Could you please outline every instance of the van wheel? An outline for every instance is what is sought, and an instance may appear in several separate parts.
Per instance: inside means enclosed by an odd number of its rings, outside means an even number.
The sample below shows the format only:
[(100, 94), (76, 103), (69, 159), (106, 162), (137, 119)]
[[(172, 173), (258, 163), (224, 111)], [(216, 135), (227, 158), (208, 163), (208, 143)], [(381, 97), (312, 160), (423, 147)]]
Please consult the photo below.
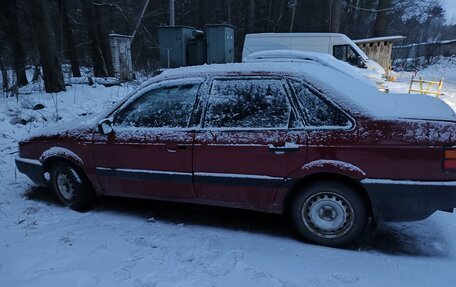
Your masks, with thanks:
[(96, 196), (90, 184), (83, 173), (78, 169), (68, 164), (58, 162), (53, 164), (50, 171), (50, 182), (52, 188), (62, 203), (74, 210), (79, 211), (85, 211), (91, 209), (95, 202)]
[(295, 227), (301, 236), (310, 241), (317, 244), (329, 246), (337, 246), (346, 245), (357, 239), (363, 231), (367, 223), (368, 213), (365, 204), (360, 196), (350, 187), (342, 183), (330, 181), (331, 182), (319, 182), (313, 183), (303, 188), (297, 195), (292, 203), (290, 212), (291, 218)]

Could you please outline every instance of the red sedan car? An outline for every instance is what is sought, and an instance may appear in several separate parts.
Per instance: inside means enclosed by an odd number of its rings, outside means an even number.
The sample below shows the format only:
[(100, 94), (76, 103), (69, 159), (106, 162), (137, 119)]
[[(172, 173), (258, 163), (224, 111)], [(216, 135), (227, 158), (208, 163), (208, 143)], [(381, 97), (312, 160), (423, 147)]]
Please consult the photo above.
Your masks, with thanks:
[(184, 68), (167, 71), (145, 84), (110, 111), (97, 118), (74, 126), (68, 125), (50, 130), (20, 142), (16, 164), (19, 171), (29, 176), (36, 184), (50, 185), (64, 204), (76, 210), (87, 210), (99, 195), (147, 198), (240, 208), (289, 215), (297, 230), (305, 239), (318, 244), (337, 246), (351, 242), (363, 232), (370, 217), (374, 222), (422, 220), (439, 210), (451, 212), (456, 205), (456, 118), (454, 112), (442, 101), (427, 96), (383, 94), (342, 72), (318, 63), (303, 61), (299, 63), (256, 63), (219, 65)]

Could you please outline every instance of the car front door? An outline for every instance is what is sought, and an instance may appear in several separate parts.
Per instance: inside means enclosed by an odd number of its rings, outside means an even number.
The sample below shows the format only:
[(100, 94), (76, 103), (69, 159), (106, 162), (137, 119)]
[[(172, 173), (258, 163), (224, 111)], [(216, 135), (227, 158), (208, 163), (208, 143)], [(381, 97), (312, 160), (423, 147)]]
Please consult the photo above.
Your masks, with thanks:
[(291, 132), (288, 127), (301, 125), (300, 121), (295, 112), (293, 99), (290, 97), (286, 83), (280, 78), (251, 77), (245, 78), (222, 78), (213, 80), (209, 92), (204, 98), (201, 129), (196, 131), (194, 151), (194, 180), (196, 193), (201, 200), (237, 207), (269, 210), (274, 211), (272, 204), (278, 188), (286, 188), (288, 174), (306, 161), (307, 152), (305, 131)]
[(138, 96), (134, 97), (112, 114), (114, 132), (106, 136), (102, 135), (95, 135), (94, 152), (97, 176), (106, 193), (110, 194), (173, 200), (189, 199), (195, 197), (192, 179), (192, 152), (194, 136), (194, 131), (188, 128), (193, 109), (202, 80), (198, 79), (192, 79), (185, 82), (181, 81), (171, 81), (167, 83), (149, 87)]

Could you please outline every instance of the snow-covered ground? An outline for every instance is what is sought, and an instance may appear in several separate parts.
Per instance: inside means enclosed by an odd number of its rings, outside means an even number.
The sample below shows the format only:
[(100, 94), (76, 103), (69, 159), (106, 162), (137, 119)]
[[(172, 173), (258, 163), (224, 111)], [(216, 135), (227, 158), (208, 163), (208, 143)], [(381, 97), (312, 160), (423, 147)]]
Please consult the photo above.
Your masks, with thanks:
[[(23, 175), (15, 171), (14, 164), (18, 140), (41, 127), (54, 125), (54, 120), (65, 121), (95, 113), (110, 106), (134, 88), (133, 84), (108, 88), (100, 85), (93, 87), (78, 84), (68, 87), (68, 92), (51, 95), (36, 92), (16, 98), (0, 99), (0, 286), (246, 286), (454, 286), (456, 279), (456, 214), (440, 212), (421, 222), (382, 225), (376, 235), (366, 237), (359, 244), (343, 249), (328, 248), (304, 243), (295, 237), (285, 218), (281, 216), (220, 208), (139, 200), (103, 198), (92, 212), (78, 213), (62, 207), (48, 189), (37, 188)], [(443, 73), (448, 81), (456, 82), (456, 63), (447, 61), (424, 70), (422, 74)], [(401, 73), (397, 83), (392, 84), (392, 91), (406, 93), (411, 74)], [(445, 85), (445, 100), (456, 106), (456, 86)], [(36, 111), (30, 109), (39, 102), (46, 107)]]
[[(392, 93), (408, 93), (412, 76), (415, 76), (416, 79), (422, 78), (423, 80), (434, 81), (438, 81), (444, 78), (443, 94), (440, 98), (444, 100), (448, 104), (456, 111), (456, 57), (455, 56), (448, 58), (442, 58), (432, 65), (416, 73), (412, 72), (397, 72), (398, 81), (392, 83), (388, 81), (388, 85)], [(419, 90), (419, 85), (415, 83), (414, 88)], [(436, 86), (433, 86), (432, 90), (436, 90)], [(426, 83), (423, 87), (427, 88)]]

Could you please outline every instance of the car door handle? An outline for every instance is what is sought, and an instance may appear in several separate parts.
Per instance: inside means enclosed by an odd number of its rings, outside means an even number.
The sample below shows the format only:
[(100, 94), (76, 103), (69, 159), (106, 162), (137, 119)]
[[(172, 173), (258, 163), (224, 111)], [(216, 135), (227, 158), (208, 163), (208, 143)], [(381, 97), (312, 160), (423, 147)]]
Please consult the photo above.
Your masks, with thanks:
[(294, 144), (286, 144), (281, 146), (269, 145), (269, 150), (272, 152), (294, 152), (298, 151), (300, 147), (298, 145)]
[(177, 149), (180, 150), (188, 150), (186, 149), (190, 146), (189, 145), (185, 144), (177, 144)]
[(178, 151), (176, 150), (187, 150), (187, 148), (192, 146), (192, 144), (178, 144), (176, 145), (166, 146), (166, 148), (168, 152), (172, 152), (173, 153)]

